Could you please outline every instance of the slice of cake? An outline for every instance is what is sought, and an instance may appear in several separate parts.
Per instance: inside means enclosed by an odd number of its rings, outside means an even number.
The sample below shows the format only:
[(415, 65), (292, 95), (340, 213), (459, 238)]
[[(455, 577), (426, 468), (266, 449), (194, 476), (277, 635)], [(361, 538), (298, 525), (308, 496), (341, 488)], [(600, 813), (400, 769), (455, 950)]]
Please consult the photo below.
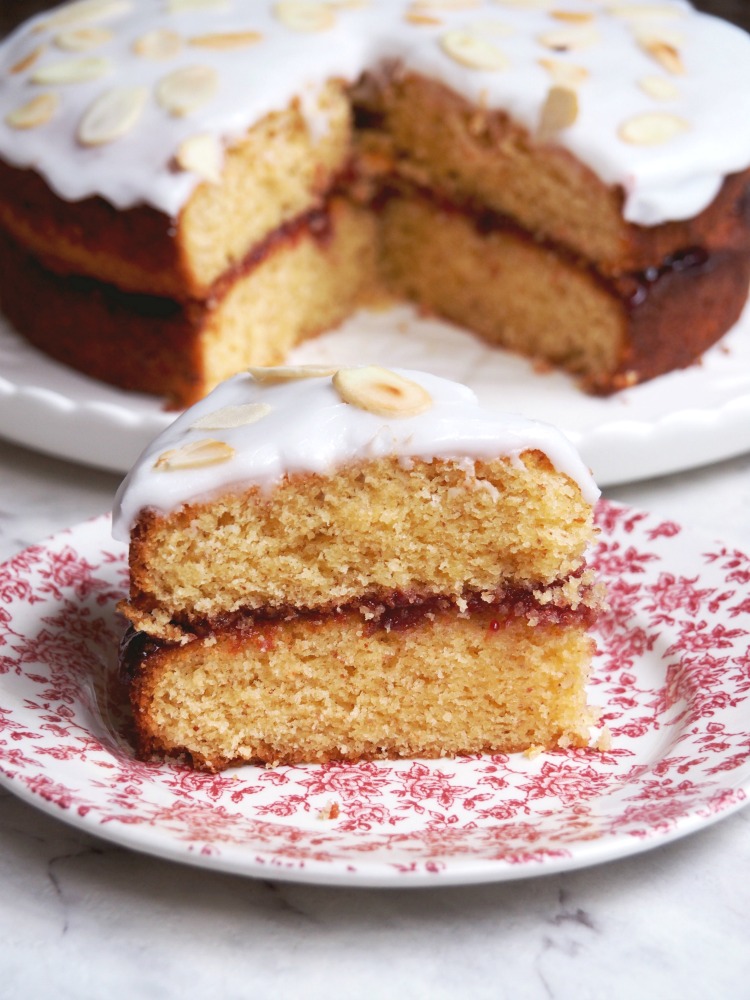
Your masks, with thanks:
[(131, 594), (121, 609), (132, 624), (122, 650), (141, 754), (186, 755), (198, 768), (217, 769), (239, 762), (290, 763), (520, 750), (588, 742), (590, 720), (584, 692), (594, 646), (588, 632), (600, 600), (585, 559), (593, 535), (592, 504), (599, 493), (577, 454), (556, 429), (515, 416), (498, 417), (482, 411), (470, 389), (435, 376), (369, 366), (349, 369), (275, 368), (237, 375), (184, 414), (146, 450), (119, 490), (114, 534), (130, 543)]

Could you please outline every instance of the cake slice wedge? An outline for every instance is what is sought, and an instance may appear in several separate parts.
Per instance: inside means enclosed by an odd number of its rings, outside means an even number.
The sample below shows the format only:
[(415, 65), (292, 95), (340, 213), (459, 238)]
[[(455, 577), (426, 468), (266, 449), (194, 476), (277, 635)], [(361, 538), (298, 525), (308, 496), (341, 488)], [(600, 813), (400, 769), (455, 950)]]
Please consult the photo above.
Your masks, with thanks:
[(130, 545), (131, 594), (120, 608), (131, 623), (121, 657), (133, 708), (140, 754), (185, 755), (197, 767), (214, 770), (245, 761), (273, 764), (521, 751), (535, 746), (587, 745), (591, 720), (584, 692), (594, 648), (590, 632), (601, 598), (585, 559), (594, 534), (592, 506), (599, 492), (573, 447), (551, 426), (484, 412), (468, 388), (425, 373), (364, 366), (339, 370), (301, 367), (262, 369), (235, 376), (184, 414), (144, 452), (118, 493), (114, 532)]

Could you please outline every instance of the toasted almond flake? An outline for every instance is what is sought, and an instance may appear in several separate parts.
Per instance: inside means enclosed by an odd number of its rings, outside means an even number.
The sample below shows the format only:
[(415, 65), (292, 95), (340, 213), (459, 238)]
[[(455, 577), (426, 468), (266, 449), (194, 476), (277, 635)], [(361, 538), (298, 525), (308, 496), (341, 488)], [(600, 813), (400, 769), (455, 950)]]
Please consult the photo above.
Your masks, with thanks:
[(328, 4), (323, 2), (313, 2), (313, 0), (279, 0), (274, 7), (275, 16), (289, 29), (300, 32), (316, 32), (330, 29), (336, 24), (335, 10)]
[(547, 141), (563, 129), (571, 126), (576, 120), (578, 116), (578, 96), (575, 90), (564, 86), (554, 85), (549, 90), (544, 104), (541, 111), (539, 125), (537, 131), (537, 139), (541, 142)]
[(550, 16), (557, 20), (569, 23), (587, 23), (593, 20), (594, 16), (591, 12), (579, 11), (571, 11), (555, 10), (550, 12)]
[(46, 45), (41, 45), (36, 47), (29, 52), (9, 69), (9, 73), (15, 75), (22, 73), (28, 69), (37, 62), (46, 49)]
[(54, 39), (55, 45), (64, 51), (78, 52), (91, 50), (109, 42), (114, 36), (110, 29), (99, 25), (66, 29), (58, 33)]
[(272, 412), (272, 407), (266, 403), (251, 402), (246, 404), (230, 405), (199, 418), (191, 424), (191, 429), (230, 429), (255, 423)]
[(684, 74), (685, 70), (679, 51), (672, 43), (662, 38), (650, 37), (640, 37), (639, 42), (641, 47), (665, 69), (669, 72), (676, 75)]
[(589, 75), (589, 71), (584, 67), (560, 60), (552, 58), (541, 58), (538, 63), (547, 70), (555, 83), (562, 86), (573, 87), (577, 87), (588, 79)]
[(547, 32), (539, 36), (538, 41), (545, 47), (555, 51), (565, 52), (584, 49), (596, 44), (599, 40), (598, 32), (593, 24), (583, 24), (581, 25), (571, 25)]
[(179, 13), (200, 10), (225, 9), (229, 8), (229, 0), (168, 0), (167, 9), (169, 13)]
[(672, 100), (679, 97), (680, 91), (676, 84), (670, 79), (658, 76), (648, 76), (642, 78), (638, 81), (638, 85), (647, 95), (657, 100)]
[(441, 19), (433, 15), (417, 12), (419, 11), (407, 11), (404, 16), (406, 21), (412, 24), (423, 26), (437, 26), (443, 23)]
[(256, 31), (236, 31), (234, 32), (212, 33), (194, 36), (189, 39), (189, 44), (193, 46), (221, 50), (228, 50), (241, 48), (256, 44), (262, 40), (262, 34)]
[(338, 369), (334, 367), (313, 364), (305, 365), (276, 366), (268, 367), (252, 366), (247, 369), (248, 373), (252, 375), (256, 381), (271, 383), (310, 378), (329, 377), (335, 374)]
[(37, 26), (37, 30), (51, 30), (79, 22), (91, 22), (103, 20), (118, 16), (131, 10), (133, 4), (128, 0), (78, 0), (55, 11)]
[(213, 183), (220, 183), (224, 164), (224, 148), (219, 139), (214, 135), (206, 133), (187, 138), (180, 145), (175, 155), (175, 161), (181, 169), (196, 174), (204, 180)]
[(77, 135), (79, 142), (86, 146), (95, 146), (108, 143), (126, 134), (134, 127), (141, 115), (148, 96), (147, 88), (139, 86), (117, 87), (107, 91), (94, 101), (84, 115), (79, 125)]
[(45, 93), (37, 95), (29, 101), (7, 114), (4, 121), (11, 127), (17, 129), (31, 129), (42, 125), (51, 119), (59, 106), (60, 100), (58, 93)]
[(155, 97), (160, 106), (174, 117), (185, 117), (207, 103), (214, 97), (218, 88), (218, 74), (212, 67), (200, 65), (182, 67), (157, 82)]
[(623, 141), (633, 145), (657, 145), (668, 141), (690, 129), (689, 123), (676, 115), (654, 112), (639, 115), (631, 118), (622, 124), (617, 133)]
[(333, 377), (333, 385), (343, 401), (359, 408), (383, 417), (411, 417), (424, 412), (432, 406), (432, 399), (429, 393), (419, 384), (388, 369), (373, 365), (356, 368), (340, 369)]
[(446, 33), (440, 38), (440, 43), (445, 53), (457, 62), (469, 68), (490, 71), (498, 71), (506, 69), (509, 65), (508, 59), (502, 50), (488, 40), (470, 30), (462, 29), (457, 29)]
[(139, 56), (150, 59), (166, 59), (175, 56), (182, 48), (182, 37), (175, 31), (163, 28), (157, 28), (137, 38), (133, 44), (133, 51)]
[(104, 57), (90, 56), (60, 61), (46, 65), (36, 70), (31, 77), (32, 83), (44, 85), (86, 82), (99, 78), (107, 73), (113, 67), (110, 59)]
[(177, 471), (221, 463), (229, 460), (235, 455), (235, 449), (223, 441), (207, 438), (189, 442), (178, 448), (169, 450), (161, 454), (154, 465), (154, 469), (164, 471)]

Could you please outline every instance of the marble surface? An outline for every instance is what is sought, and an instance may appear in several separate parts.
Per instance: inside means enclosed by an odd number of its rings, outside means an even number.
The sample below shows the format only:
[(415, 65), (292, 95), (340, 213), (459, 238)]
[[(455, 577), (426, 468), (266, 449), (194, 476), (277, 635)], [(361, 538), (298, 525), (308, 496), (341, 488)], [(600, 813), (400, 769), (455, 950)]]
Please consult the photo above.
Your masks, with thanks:
[[(750, 997), (750, 953), (747, 930), (750, 916), (750, 809), (745, 809), (696, 834), (638, 856), (584, 870), (502, 884), (436, 889), (387, 890), (322, 888), (223, 875), (176, 865), (102, 842), (43, 814), (0, 788), (0, 1000), (53, 997), (74, 1000), (129, 997), (316, 998), (492, 998), (496, 1000), (616, 1000), (635, 997), (689, 1000)], [(109, 509), (118, 477), (36, 454), (0, 441), (0, 560), (54, 532)], [(750, 550), (750, 456), (691, 472), (607, 491), (611, 498), (664, 515)]]

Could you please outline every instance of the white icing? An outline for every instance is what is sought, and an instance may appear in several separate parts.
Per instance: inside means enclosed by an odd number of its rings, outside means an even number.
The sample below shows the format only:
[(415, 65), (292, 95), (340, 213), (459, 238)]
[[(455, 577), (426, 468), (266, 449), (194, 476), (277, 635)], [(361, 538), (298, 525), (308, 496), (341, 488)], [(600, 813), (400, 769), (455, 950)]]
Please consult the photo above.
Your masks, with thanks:
[[(516, 460), (526, 449), (537, 449), (546, 454), (555, 468), (578, 483), (587, 502), (594, 502), (600, 494), (589, 472), (571, 443), (553, 426), (512, 414), (499, 415), (482, 410), (472, 389), (427, 373), (396, 369), (398, 373), (421, 384), (432, 397), (432, 408), (415, 417), (386, 419), (342, 401), (328, 376), (274, 383), (259, 382), (246, 372), (229, 379), (187, 411), (146, 448), (118, 490), (112, 528), (116, 538), (126, 541), (140, 511), (149, 508), (166, 514), (189, 502), (211, 498), (225, 491), (254, 485), (268, 491), (285, 476), (300, 473), (331, 474), (344, 463), (394, 456), (404, 461), (442, 459), (466, 462), (503, 456)], [(168, 470), (154, 467), (162, 453), (207, 438), (224, 442), (235, 450), (230, 460), (202, 467)], [(223, 409), (252, 403), (267, 404), (271, 409), (262, 419), (239, 427), (210, 431), (193, 427), (196, 420)]]
[[(669, 73), (636, 40), (633, 21), (615, 4), (598, 0), (560, 0), (555, 8), (592, 14), (597, 40), (585, 48), (559, 54), (539, 43), (543, 35), (571, 27), (540, 6), (505, 6), (501, 0), (477, 0), (475, 7), (453, 10), (418, 8), (439, 20), (438, 24), (410, 24), (404, 15), (417, 6), (407, 0), (373, 0), (368, 4), (332, 4), (334, 26), (318, 32), (294, 32), (279, 19), (270, 0), (233, 0), (196, 9), (172, 10), (167, 0), (132, 0), (102, 8), (74, 26), (94, 23), (113, 29), (112, 39), (87, 54), (109, 58), (114, 66), (104, 78), (56, 86), (63, 105), (48, 123), (21, 131), (6, 124), (6, 115), (46, 88), (30, 81), (36, 69), (70, 56), (54, 45), (55, 28), (44, 26), (50, 15), (38, 15), (0, 45), (0, 155), (15, 165), (37, 168), (61, 197), (73, 201), (98, 193), (119, 208), (145, 202), (175, 217), (199, 180), (192, 173), (175, 170), (172, 157), (182, 141), (197, 133), (212, 133), (230, 144), (266, 113), (282, 109), (299, 94), (314, 137), (326, 130), (311, 95), (327, 77), (355, 80), (363, 70), (395, 57), (407, 68), (438, 79), (466, 97), (492, 108), (506, 108), (519, 122), (534, 130), (550, 85), (550, 74), (538, 60), (551, 57), (588, 70), (588, 78), (579, 86), (579, 118), (557, 139), (608, 183), (621, 185), (626, 194), (625, 218), (646, 225), (691, 217), (709, 204), (725, 176), (750, 165), (750, 36), (727, 22), (696, 12), (681, 0), (659, 0), (647, 29), (677, 40), (684, 73)], [(172, 118), (151, 98), (135, 128), (112, 143), (88, 148), (76, 142), (76, 130), (85, 111), (104, 90), (117, 85), (145, 86), (151, 96), (161, 77), (190, 64), (213, 67), (220, 77), (216, 97), (190, 115)], [(444, 51), (439, 40), (449, 30), (473, 25), (507, 55), (508, 69), (491, 71), (466, 68)], [(681, 117), (690, 125), (684, 133), (658, 146), (633, 146), (618, 136), (618, 127), (629, 118), (657, 110)], [(178, 32), (185, 43), (170, 59), (145, 58), (134, 53), (133, 43), (156, 27)], [(239, 30), (260, 32), (263, 40), (243, 48), (215, 50), (186, 44), (194, 36)], [(646, 94), (637, 81), (654, 74), (668, 77), (677, 85), (678, 97), (660, 102)], [(47, 47), (33, 67), (13, 73), (9, 71), (40, 44)]]

